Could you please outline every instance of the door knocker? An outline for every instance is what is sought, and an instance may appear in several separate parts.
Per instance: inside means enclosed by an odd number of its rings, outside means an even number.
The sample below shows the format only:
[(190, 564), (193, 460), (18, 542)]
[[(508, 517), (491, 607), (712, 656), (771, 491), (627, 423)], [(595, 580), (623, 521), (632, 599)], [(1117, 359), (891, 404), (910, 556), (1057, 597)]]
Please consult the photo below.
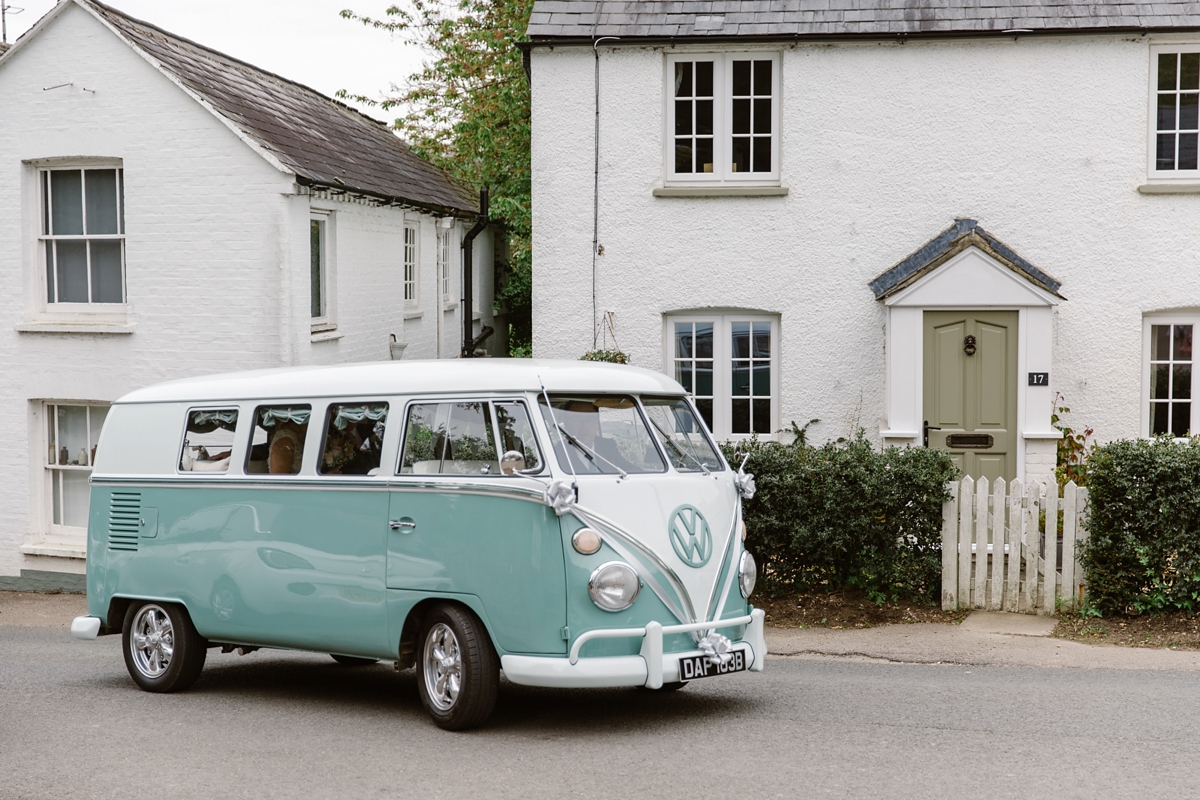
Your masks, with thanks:
[(976, 352), (976, 337), (973, 335), (967, 335), (964, 340), (964, 353), (969, 356), (973, 356)]

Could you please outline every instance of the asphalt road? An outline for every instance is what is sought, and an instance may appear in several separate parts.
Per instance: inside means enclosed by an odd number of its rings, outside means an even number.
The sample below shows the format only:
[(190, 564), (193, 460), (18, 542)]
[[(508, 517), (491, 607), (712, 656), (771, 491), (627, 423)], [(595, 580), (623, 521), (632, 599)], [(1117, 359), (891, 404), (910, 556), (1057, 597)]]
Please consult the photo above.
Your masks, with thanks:
[(1200, 795), (1200, 676), (1184, 671), (883, 663), (832, 657), (771, 657), (766, 672), (707, 679), (668, 696), (633, 690), (576, 691), (532, 689), (504, 683), (496, 712), (487, 727), (467, 733), (444, 733), (429, 722), (420, 706), (412, 672), (396, 674), (389, 664), (347, 670), (323, 655), (260, 651), (244, 657), (213, 652), (200, 681), (186, 693), (159, 696), (138, 691), (125, 673), (118, 636), (77, 642), (60, 626), (0, 625), (0, 798), (376, 797), (469, 798), (496, 797), (790, 797), (1184, 797)]

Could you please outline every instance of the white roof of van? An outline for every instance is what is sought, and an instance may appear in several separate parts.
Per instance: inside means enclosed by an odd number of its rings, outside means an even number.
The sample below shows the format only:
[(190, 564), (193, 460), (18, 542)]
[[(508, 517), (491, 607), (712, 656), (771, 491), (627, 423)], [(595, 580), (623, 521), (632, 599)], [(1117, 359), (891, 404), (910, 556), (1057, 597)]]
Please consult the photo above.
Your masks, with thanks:
[(117, 403), (204, 402), (263, 399), (285, 399), (478, 392), (520, 392), (541, 390), (543, 380), (546, 389), (555, 392), (595, 391), (684, 395), (683, 386), (659, 372), (627, 365), (576, 361), (537, 359), (456, 359), (361, 363), (330, 366), (296, 367), (222, 374), (171, 381), (140, 389), (122, 397)]

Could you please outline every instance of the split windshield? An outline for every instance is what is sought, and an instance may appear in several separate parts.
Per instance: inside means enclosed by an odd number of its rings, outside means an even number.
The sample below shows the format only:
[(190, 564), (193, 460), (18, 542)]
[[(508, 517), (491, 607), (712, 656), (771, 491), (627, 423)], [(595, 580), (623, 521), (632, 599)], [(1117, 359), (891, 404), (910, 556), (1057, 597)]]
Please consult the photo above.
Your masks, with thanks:
[(641, 398), (651, 428), (675, 470), (682, 472), (701, 472), (719, 471), (723, 469), (720, 459), (687, 401), (678, 397), (645, 397)]
[(633, 398), (626, 395), (550, 394), (549, 399), (553, 410), (547, 407), (545, 395), (539, 398), (539, 407), (552, 440), (554, 452), (562, 469), (577, 474), (616, 474), (663, 473), (666, 468)]

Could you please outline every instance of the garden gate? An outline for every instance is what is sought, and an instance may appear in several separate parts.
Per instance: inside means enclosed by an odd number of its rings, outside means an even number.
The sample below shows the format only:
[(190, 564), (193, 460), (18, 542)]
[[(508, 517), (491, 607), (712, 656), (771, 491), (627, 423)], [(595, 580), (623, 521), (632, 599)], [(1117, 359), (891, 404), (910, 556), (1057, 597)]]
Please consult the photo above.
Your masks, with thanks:
[(1049, 491), (1039, 483), (1024, 487), (1019, 479), (1007, 487), (1001, 478), (991, 488), (985, 477), (976, 482), (969, 476), (948, 485), (952, 497), (943, 505), (942, 552), (942, 609), (968, 608), (1054, 615), (1059, 601), (1065, 607), (1075, 606), (1083, 600), (1083, 573), (1078, 561), (1078, 545), (1086, 534), (1081, 523), (1087, 507), (1087, 490), (1070, 481), (1063, 489), (1061, 498), (1055, 485)]

